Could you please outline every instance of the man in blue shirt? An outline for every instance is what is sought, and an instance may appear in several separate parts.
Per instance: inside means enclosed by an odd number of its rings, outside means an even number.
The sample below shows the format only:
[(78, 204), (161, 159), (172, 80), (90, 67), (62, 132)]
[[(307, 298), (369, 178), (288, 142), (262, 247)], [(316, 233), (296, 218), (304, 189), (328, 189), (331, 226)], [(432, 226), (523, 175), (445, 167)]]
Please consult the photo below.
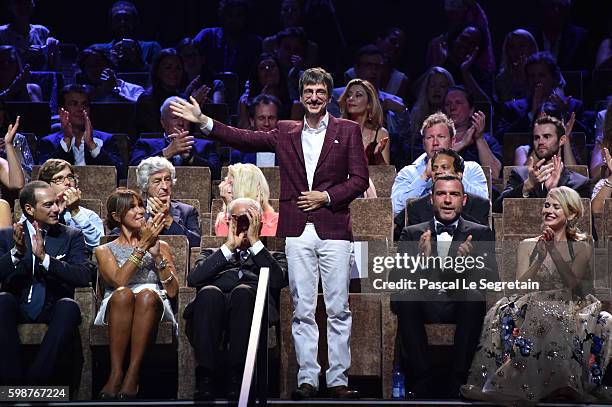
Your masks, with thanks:
[[(403, 168), (398, 174), (393, 185), (391, 194), (394, 216), (404, 210), (407, 199), (420, 197), (428, 193), (432, 186), (432, 178), (431, 159), (438, 150), (451, 148), (454, 142), (455, 130), (452, 120), (442, 113), (438, 112), (431, 115), (424, 121), (421, 132), (423, 136), (423, 145), (425, 152), (411, 164)], [(489, 199), (488, 188), (485, 175), (480, 165), (472, 161), (466, 161), (462, 181), (466, 193), (470, 193)]]

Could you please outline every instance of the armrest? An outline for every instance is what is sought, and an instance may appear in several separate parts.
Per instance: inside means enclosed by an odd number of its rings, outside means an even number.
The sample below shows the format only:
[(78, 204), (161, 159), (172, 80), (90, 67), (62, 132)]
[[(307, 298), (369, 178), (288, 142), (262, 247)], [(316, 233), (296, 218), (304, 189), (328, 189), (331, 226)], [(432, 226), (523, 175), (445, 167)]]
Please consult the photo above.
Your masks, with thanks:
[(95, 297), (95, 293), (91, 287), (85, 287), (81, 288), (76, 288), (75, 291), (74, 298), (80, 308), (82, 320), (82, 326), (87, 326), (91, 325), (94, 319), (96, 310)]

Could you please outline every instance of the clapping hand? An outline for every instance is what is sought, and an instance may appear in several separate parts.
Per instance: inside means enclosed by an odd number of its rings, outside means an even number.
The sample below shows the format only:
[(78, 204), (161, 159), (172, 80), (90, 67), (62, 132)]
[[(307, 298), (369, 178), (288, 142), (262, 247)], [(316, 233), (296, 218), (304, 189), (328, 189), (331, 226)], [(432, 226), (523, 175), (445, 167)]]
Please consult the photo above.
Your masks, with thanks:
[(157, 243), (158, 237), (164, 226), (164, 214), (160, 212), (151, 218), (141, 227), (139, 245), (142, 249), (148, 250), (152, 247)]
[(42, 235), (42, 232), (38, 223), (38, 221), (33, 221), (32, 224), (35, 230), (34, 240), (32, 243), (32, 252), (39, 261), (43, 261), (46, 255), (44, 243), (44, 239)]
[[(554, 155), (551, 161), (552, 161), (552, 169), (549, 176), (544, 180), (544, 185), (549, 192), (553, 188), (557, 187), (560, 179), (563, 168), (563, 163), (559, 155)], [(547, 164), (550, 166), (551, 164)]]
[(472, 235), (469, 235), (465, 241), (459, 245), (457, 252), (458, 257), (462, 257), (466, 256), (472, 252), (473, 246), (471, 242), (473, 238), (472, 239)]
[(79, 188), (71, 187), (66, 190), (62, 193), (63, 198), (62, 200), (64, 203), (66, 208), (71, 211), (78, 209), (81, 197), (81, 192)]
[(431, 230), (427, 229), (421, 236), (419, 240), (419, 244), (418, 245), (419, 251), (423, 256), (428, 257), (431, 255), (432, 248), (431, 247), (431, 238), (432, 234)]
[(162, 202), (158, 197), (149, 197), (147, 200), (147, 211), (154, 217), (158, 214), (162, 213), (163, 217), (163, 223), (165, 228), (169, 228), (173, 222), (173, 218), (170, 214), (170, 200), (166, 203)]
[(460, 68), (462, 72), (466, 72), (469, 71), (475, 61), (479, 51), (479, 47), (475, 47), (475, 48), (472, 53), (468, 54), (463, 62), (461, 63)]
[(68, 111), (62, 107), (59, 110), (59, 117), (61, 125), (63, 132), (65, 144), (69, 146), (71, 142), (73, 136), (73, 132), (72, 125), (70, 121), (70, 115)]
[(23, 223), (13, 223), (13, 238), (15, 243), (15, 247), (19, 255), (24, 255), (26, 251), (26, 248), (24, 234), (24, 227)]
[(184, 158), (187, 158), (191, 152), (195, 140), (193, 136), (189, 135), (189, 131), (182, 130), (175, 128), (173, 134), (169, 135), (169, 137), (172, 141), (170, 143), (167, 147), (163, 149), (164, 156), (167, 158), (170, 158), (176, 155), (180, 155)]
[(374, 151), (374, 155), (376, 155), (382, 152), (385, 148), (388, 142), (389, 138), (390, 137), (384, 137), (380, 139), (375, 147)]

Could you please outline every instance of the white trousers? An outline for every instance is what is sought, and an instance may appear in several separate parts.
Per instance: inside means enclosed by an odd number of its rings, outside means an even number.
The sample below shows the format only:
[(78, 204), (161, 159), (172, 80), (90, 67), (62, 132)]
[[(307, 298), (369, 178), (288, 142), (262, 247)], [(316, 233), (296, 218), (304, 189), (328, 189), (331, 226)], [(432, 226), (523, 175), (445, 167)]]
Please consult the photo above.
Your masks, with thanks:
[(347, 372), (350, 366), (351, 358), (349, 345), (350, 341), (352, 318), (349, 308), (348, 297), (350, 274), (351, 242), (344, 240), (320, 240), (313, 225), (308, 223), (301, 237), (286, 237), (286, 252), (288, 264), (289, 285), (294, 307), (292, 322), (292, 332), (298, 365), (298, 385), (307, 383), (318, 389), (318, 379), (321, 368), (317, 360), (318, 350), (318, 329), (315, 319), (318, 292), (319, 272), (322, 280), (323, 295), (327, 316), (327, 332), (329, 368), (326, 372), (327, 387), (349, 384)]

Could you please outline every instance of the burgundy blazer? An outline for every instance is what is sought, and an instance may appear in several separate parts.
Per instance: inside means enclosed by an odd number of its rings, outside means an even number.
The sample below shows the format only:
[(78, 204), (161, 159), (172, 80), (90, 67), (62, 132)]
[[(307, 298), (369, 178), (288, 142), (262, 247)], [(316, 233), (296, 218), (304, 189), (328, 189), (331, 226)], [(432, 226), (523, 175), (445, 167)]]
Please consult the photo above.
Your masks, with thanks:
[(301, 139), (304, 121), (280, 121), (277, 129), (267, 132), (238, 129), (223, 124), (215, 120), (210, 137), (245, 152), (262, 151), (275, 152), (280, 171), (279, 219), (277, 231), (277, 237), (297, 237), (302, 234), (307, 222), (314, 223), (318, 236), (322, 239), (353, 240), (349, 204), (369, 187), (369, 174), (359, 126), (356, 122), (336, 118), (330, 115), (328, 126), (321, 152), (314, 176), (312, 190), (327, 191), (332, 203), (311, 212), (305, 212), (298, 208), (297, 200), (301, 193), (309, 190), (308, 185)]

